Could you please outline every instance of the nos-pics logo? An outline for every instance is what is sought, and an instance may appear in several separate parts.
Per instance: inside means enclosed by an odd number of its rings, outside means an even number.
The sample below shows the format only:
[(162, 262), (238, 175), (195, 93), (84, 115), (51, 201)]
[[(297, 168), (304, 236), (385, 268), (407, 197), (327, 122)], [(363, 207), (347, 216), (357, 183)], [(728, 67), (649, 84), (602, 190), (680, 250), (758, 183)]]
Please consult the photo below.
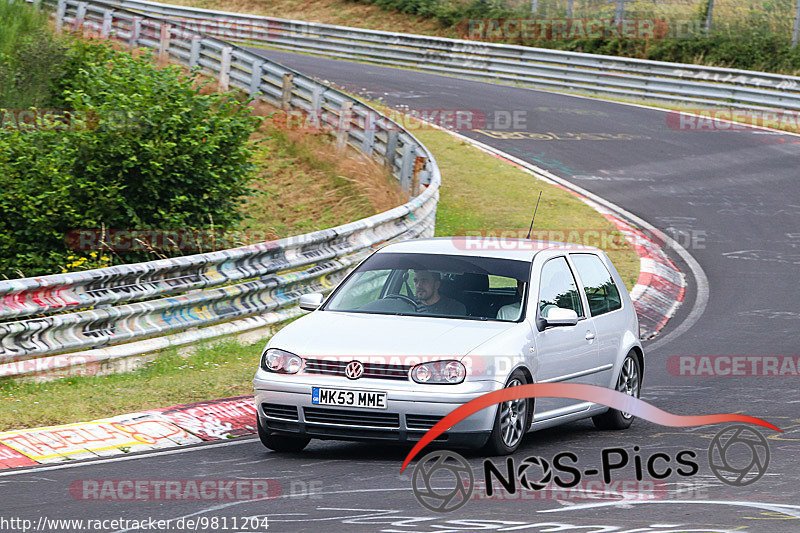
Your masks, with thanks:
[[(475, 475), (467, 460), (459, 454), (446, 450), (438, 450), (425, 455), (416, 465), (412, 474), (412, 486), (415, 497), (422, 506), (434, 512), (451, 512), (465, 505), (472, 497), (475, 490)], [(714, 436), (708, 450), (708, 463), (714, 475), (725, 484), (742, 487), (754, 483), (766, 473), (770, 459), (769, 443), (761, 433), (745, 425), (734, 425), (724, 429)], [(522, 489), (538, 491), (544, 489), (553, 482), (557, 483), (558, 461), (549, 461), (540, 457), (528, 457), (516, 469), (517, 481)], [(608, 481), (610, 474), (607, 467), (613, 469), (625, 467), (628, 462), (626, 453), (624, 463), (607, 464), (605, 453), (602, 474)], [(652, 477), (663, 478), (667, 470), (659, 472), (650, 471), (655, 461), (647, 461), (647, 471)], [(483, 472), (497, 471), (493, 463), (486, 458)], [(686, 466), (694, 466), (688, 474), (683, 471), (682, 476), (697, 474), (697, 466), (690, 461), (682, 464)], [(483, 485), (488, 490), (493, 480), (486, 478)], [(572, 475), (579, 471), (571, 467), (564, 470)], [(664, 454), (655, 453), (653, 457)], [(685, 452), (695, 456), (694, 452)], [(600, 470), (593, 470), (600, 475)]]

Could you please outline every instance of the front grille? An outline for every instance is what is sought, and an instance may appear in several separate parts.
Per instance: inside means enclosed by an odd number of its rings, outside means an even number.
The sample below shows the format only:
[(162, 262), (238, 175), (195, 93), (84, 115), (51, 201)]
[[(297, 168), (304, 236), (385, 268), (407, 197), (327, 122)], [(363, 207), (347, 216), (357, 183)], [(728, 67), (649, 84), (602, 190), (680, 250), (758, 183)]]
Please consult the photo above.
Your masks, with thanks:
[(422, 415), (406, 414), (406, 426), (410, 429), (416, 429), (427, 430), (431, 428), (443, 418), (441, 416), (433, 415)]
[[(364, 363), (364, 372), (362, 378), (388, 379), (399, 380), (408, 380), (409, 371), (411, 367), (407, 365), (396, 365), (377, 363), (370, 363)], [(305, 359), (305, 373), (312, 374), (320, 374), (341, 376), (345, 376), (345, 368), (350, 361), (335, 361), (315, 359)]]
[(267, 417), (275, 419), (290, 420), (299, 420), (297, 406), (280, 405), (276, 404), (262, 403), (262, 409)]
[(399, 415), (395, 413), (376, 412), (364, 411), (305, 407), (303, 408), (306, 422), (311, 423), (319, 423), (334, 424), (350, 426), (358, 426), (388, 428), (399, 428)]

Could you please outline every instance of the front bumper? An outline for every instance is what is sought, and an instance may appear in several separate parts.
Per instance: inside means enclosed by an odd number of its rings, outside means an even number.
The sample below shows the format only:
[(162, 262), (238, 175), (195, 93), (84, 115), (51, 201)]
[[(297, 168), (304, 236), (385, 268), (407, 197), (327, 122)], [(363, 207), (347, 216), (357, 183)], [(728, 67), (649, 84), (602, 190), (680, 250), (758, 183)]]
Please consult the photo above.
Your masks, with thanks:
[[(254, 380), (256, 405), (261, 426), (271, 433), (289, 434), (324, 439), (393, 441), (402, 443), (418, 441), (436, 422), (456, 408), (484, 394), (503, 388), (503, 383), (492, 381), (468, 381), (458, 385), (424, 385), (409, 381), (397, 381), (381, 379), (364, 379), (354, 380), (333, 376), (311, 375), (279, 375), (259, 370)], [(492, 429), (497, 407), (492, 406), (467, 417), (434, 441), (446, 443), (448, 447), (475, 447), (485, 443)], [(316, 386), (355, 390), (387, 392), (387, 409), (371, 409), (314, 405), (311, 401), (311, 389)]]

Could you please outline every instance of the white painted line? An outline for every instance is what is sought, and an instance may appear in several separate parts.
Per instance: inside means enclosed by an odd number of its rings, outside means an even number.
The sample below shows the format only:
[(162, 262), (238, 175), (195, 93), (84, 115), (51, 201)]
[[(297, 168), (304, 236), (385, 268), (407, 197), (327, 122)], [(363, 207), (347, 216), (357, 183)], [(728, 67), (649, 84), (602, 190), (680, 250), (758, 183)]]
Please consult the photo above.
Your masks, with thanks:
[[(399, 488), (359, 489), (333, 491), (299, 495), (282, 495), (275, 499), (291, 497), (298, 497), (305, 498), (311, 496), (319, 496), (340, 494), (367, 493), (397, 491), (413, 492), (411, 486)], [(304, 518), (295, 520), (282, 520), (279, 522), (297, 522), (320, 521), (341, 520), (362, 517), (364, 511), (371, 512), (377, 512), (386, 514), (396, 512), (395, 510), (375, 509), (324, 508), (319, 509), (333, 510), (358, 511), (363, 513), (351, 516), (340, 516), (323, 518), (309, 519), (307, 515)], [(267, 501), (270, 499), (257, 499), (253, 500), (243, 500), (230, 502), (209, 507), (195, 512), (170, 519), (169, 520), (173, 522), (212, 512), (218, 511), (241, 504), (263, 501)], [(117, 530), (111, 533), (127, 533), (133, 529), (124, 529), (122, 530)], [(292, 516), (298, 513), (291, 513)]]
[(775, 504), (758, 502), (744, 501), (706, 500), (629, 500), (583, 504), (572, 505), (553, 509), (536, 511), (540, 513), (549, 513), (600, 508), (601, 507), (613, 507), (625, 505), (666, 504), (679, 504), (683, 505), (688, 504), (721, 505), (755, 508), (779, 513), (796, 518), (800, 518), (800, 506), (787, 504)]

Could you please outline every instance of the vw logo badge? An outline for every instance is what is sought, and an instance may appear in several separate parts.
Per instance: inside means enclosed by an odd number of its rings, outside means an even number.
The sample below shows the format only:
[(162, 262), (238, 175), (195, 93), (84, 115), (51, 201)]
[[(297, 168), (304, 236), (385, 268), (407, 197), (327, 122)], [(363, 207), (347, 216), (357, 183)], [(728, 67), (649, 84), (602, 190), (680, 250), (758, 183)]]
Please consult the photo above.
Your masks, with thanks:
[(345, 374), (347, 378), (353, 380), (357, 379), (361, 377), (364, 371), (364, 365), (359, 361), (353, 361), (348, 363), (345, 369)]

